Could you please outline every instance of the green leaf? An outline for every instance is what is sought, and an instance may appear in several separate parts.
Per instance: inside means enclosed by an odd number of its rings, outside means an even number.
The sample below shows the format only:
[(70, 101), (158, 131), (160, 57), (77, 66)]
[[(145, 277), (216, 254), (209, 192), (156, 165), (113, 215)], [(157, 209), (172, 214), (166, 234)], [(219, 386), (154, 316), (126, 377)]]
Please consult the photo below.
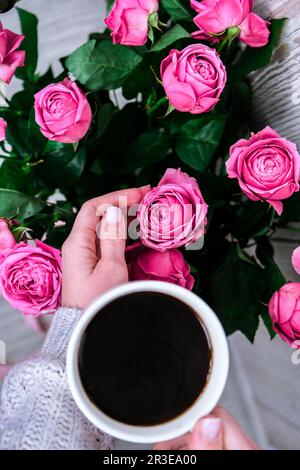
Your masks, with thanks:
[(210, 163), (219, 144), (224, 130), (227, 117), (223, 114), (218, 114), (214, 113), (204, 116), (200, 116), (186, 121), (179, 129), (179, 133), (175, 147), (176, 152), (182, 161), (191, 167), (199, 171), (204, 172)]
[(265, 249), (265, 244), (263, 239), (262, 242), (262, 247), (260, 242), (258, 242), (256, 253), (257, 256), (260, 260), (264, 267), (263, 275), (261, 278), (261, 284), (263, 288), (264, 296), (262, 308), (260, 314), (267, 329), (269, 333), (270, 338), (273, 339), (276, 335), (273, 329), (271, 320), (269, 316), (268, 309), (268, 305), (273, 293), (280, 289), (283, 285), (287, 282), (283, 274), (273, 258), (269, 255)]
[(7, 139), (16, 152), (18, 154), (23, 157), (32, 157), (32, 159), (39, 157), (39, 152), (44, 149), (48, 141), (41, 133), (40, 129), (35, 120), (34, 110), (32, 107), (28, 118), (21, 116), (17, 116), (14, 114), (9, 112), (5, 117), (8, 123), (7, 134)]
[(33, 107), (34, 101), (34, 89), (33, 89), (29, 85), (29, 87), (14, 94), (11, 100), (11, 107), (26, 113), (29, 113), (30, 109)]
[(56, 77), (54, 77), (53, 71), (51, 65), (42, 76), (36, 77), (36, 84), (38, 87), (38, 89), (41, 89), (45, 87), (51, 83), (55, 83), (58, 81), (60, 81), (60, 76)]
[(228, 208), (229, 202), (232, 197), (233, 192), (236, 188), (234, 180), (228, 178), (228, 176), (215, 175), (214, 173), (205, 172), (199, 179), (199, 183), (204, 199), (208, 205), (210, 209), (220, 207), (226, 205)]
[(117, 109), (113, 104), (109, 102), (110, 103), (104, 103), (100, 108), (95, 117), (96, 121), (96, 130), (91, 139), (89, 140), (93, 142), (97, 140), (102, 136), (114, 115), (116, 114), (117, 110)]
[(27, 218), (31, 217), (42, 209), (42, 203), (36, 199), (21, 192), (9, 189), (4, 188), (0, 188), (0, 216), (9, 218), (16, 217), (19, 221), (23, 221)]
[(86, 160), (86, 154), (84, 146), (77, 151), (75, 155), (63, 169), (62, 171), (62, 175), (63, 179), (68, 183), (66, 184), (72, 184), (77, 181), (83, 172), (85, 166)]
[(28, 134), (28, 120), (27, 120), (20, 116), (17, 117), (13, 114), (9, 112), (9, 113), (4, 116), (8, 124), (6, 136), (7, 140), (16, 152), (18, 154), (23, 157), (27, 156), (31, 153), (29, 145), (27, 140)]
[(76, 78), (81, 84), (85, 85), (88, 89), (96, 91), (102, 89), (115, 89), (121, 86), (129, 75), (137, 66), (142, 60), (141, 56), (128, 47), (119, 45), (115, 45), (109, 40), (103, 40), (98, 43), (94, 40), (90, 40), (70, 55), (66, 61), (66, 67)]
[(259, 315), (261, 311), (261, 288), (260, 286), (262, 269), (251, 259), (250, 262), (244, 260), (240, 255), (237, 243), (229, 243), (224, 259), (213, 273), (210, 282), (209, 289), (212, 306), (218, 314), (227, 334), (231, 334), (237, 330), (241, 330), (252, 343), (259, 323)]
[(183, 27), (178, 24), (174, 26), (161, 36), (159, 40), (155, 43), (151, 49), (151, 52), (154, 52), (159, 51), (169, 46), (175, 42), (176, 41), (183, 38), (188, 38), (191, 36), (190, 35)]
[(192, 12), (187, 3), (182, 0), (161, 0), (161, 2), (164, 8), (170, 16), (171, 17), (173, 21), (191, 21), (192, 19)]
[(26, 176), (22, 170), (22, 161), (11, 158), (10, 160), (8, 159), (4, 160), (4, 161), (0, 167), (0, 188), (13, 189), (22, 192), (26, 192)]
[(159, 54), (153, 54), (149, 52), (143, 56), (143, 60), (130, 74), (126, 80), (123, 85), (123, 96), (128, 100), (136, 98), (139, 93), (141, 93), (145, 99), (151, 92), (155, 83), (155, 78), (154, 73), (152, 69), (159, 70), (161, 59)]
[(161, 133), (159, 130), (154, 129), (150, 131), (142, 134), (130, 145), (125, 153), (122, 157), (122, 162), (120, 162), (120, 168), (126, 171), (132, 171), (138, 168), (153, 164), (163, 159), (166, 155), (170, 147), (171, 141), (170, 137)]
[(36, 175), (44, 181), (56, 187), (67, 187), (73, 185), (79, 178), (83, 172), (85, 166), (86, 158), (85, 148), (83, 146), (75, 152), (73, 146), (69, 144), (64, 144), (59, 142), (49, 141), (42, 157), (45, 162), (35, 168)]
[(128, 152), (129, 146), (145, 131), (146, 119), (145, 113), (140, 108), (139, 103), (128, 103), (123, 109), (116, 113), (114, 115), (102, 136), (98, 141), (95, 153), (97, 156), (97, 174), (101, 173), (104, 171), (111, 171), (117, 176), (116, 168), (124, 168), (126, 158), (125, 156)]
[(267, 65), (272, 57), (272, 53), (274, 49), (277, 45), (279, 41), (281, 32), (285, 23), (286, 19), (272, 19), (270, 27), (271, 32), (268, 44), (266, 46), (257, 48), (247, 47), (236, 64), (232, 68), (230, 72), (230, 77), (234, 79), (239, 79), (244, 77), (250, 73)]
[(17, 8), (21, 25), (22, 32), (25, 36), (25, 37), (21, 45), (21, 49), (26, 51), (25, 67), (17, 69), (16, 74), (17, 77), (26, 80), (33, 81), (35, 78), (35, 73), (37, 65), (38, 57), (38, 35), (37, 31), (38, 21), (37, 17), (35, 15), (20, 8)]
[(283, 218), (290, 222), (300, 222), (300, 192), (296, 192), (288, 199), (284, 201), (284, 205)]
[(233, 209), (231, 225), (231, 232), (234, 237), (240, 239), (245, 239), (261, 237), (269, 232), (274, 220), (274, 209), (268, 204), (259, 201), (255, 202), (247, 200), (247, 201), (238, 205)]
[(43, 151), (46, 146), (48, 141), (43, 135), (40, 130), (40, 128), (36, 122), (35, 119), (35, 113), (33, 108), (32, 108), (29, 116), (28, 125), (28, 131), (27, 142), (32, 152), (38, 156), (39, 152)]
[(47, 231), (46, 236), (46, 243), (59, 249), (61, 248), (63, 243), (68, 236), (72, 228), (76, 215), (73, 210), (72, 202), (66, 201), (58, 201), (53, 208), (52, 218), (53, 222), (60, 221), (64, 222), (66, 224), (55, 226), (54, 224), (50, 226)]
[(0, 3), (0, 13), (5, 13), (12, 9), (14, 7), (16, 2), (20, 0), (1, 0)]
[(266, 328), (268, 332), (269, 336), (271, 340), (275, 338), (276, 337), (276, 333), (273, 328), (271, 319), (270, 317), (267, 309), (266, 309), (261, 312), (261, 317)]
[(114, 4), (115, 0), (106, 0), (107, 7), (107, 11), (110, 11)]

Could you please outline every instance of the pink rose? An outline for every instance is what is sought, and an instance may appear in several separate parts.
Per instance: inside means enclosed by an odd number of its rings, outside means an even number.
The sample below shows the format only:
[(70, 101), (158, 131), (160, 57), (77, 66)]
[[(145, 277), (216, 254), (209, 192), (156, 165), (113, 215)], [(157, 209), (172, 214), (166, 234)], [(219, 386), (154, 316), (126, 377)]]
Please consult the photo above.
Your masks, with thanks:
[(243, 42), (249, 46), (254, 47), (260, 47), (264, 46), (268, 43), (270, 32), (267, 26), (269, 23), (264, 20), (254, 13), (250, 13), (243, 21), (239, 26), (240, 28), (240, 32), (239, 39)]
[(0, 261), (1, 263), (2, 255), (3, 251), (7, 248), (13, 248), (16, 244), (16, 242), (12, 234), (6, 221), (2, 219), (0, 219)]
[(144, 45), (147, 41), (149, 25), (148, 24), (149, 16), (153, 13), (158, 11), (159, 4), (158, 0), (116, 0), (110, 13), (104, 21), (105, 23), (112, 32), (113, 42), (129, 46), (135, 46)]
[(0, 117), (0, 141), (4, 141), (6, 139), (6, 135), (7, 123), (4, 119)]
[(214, 38), (218, 35), (222, 35), (227, 29), (237, 27), (240, 29), (237, 32), (241, 41), (252, 47), (260, 47), (267, 44), (269, 37), (268, 22), (264, 20), (252, 12), (253, 8), (253, 0), (203, 0), (200, 2), (196, 0), (191, 0), (191, 7), (199, 13), (194, 19), (194, 23), (198, 26), (200, 32), (205, 33)]
[(148, 192), (141, 203), (138, 210), (137, 216), (140, 226), (140, 235), (142, 243), (146, 246), (162, 252), (172, 248), (189, 245), (202, 239), (205, 232), (207, 205), (204, 200), (196, 180), (184, 173), (179, 169), (168, 169), (163, 177), (157, 187)]
[(190, 268), (187, 263), (186, 263), (182, 254), (179, 250), (173, 249), (162, 252), (148, 248), (143, 248), (140, 243), (137, 243), (127, 248), (127, 258), (129, 251), (130, 255), (131, 261), (128, 265), (129, 279), (131, 281), (146, 280), (155, 280), (167, 282), (179, 285), (188, 289), (188, 290), (192, 290), (194, 283), (194, 279), (190, 273)]
[(6, 29), (3, 29), (2, 23), (0, 21), (0, 80), (4, 81), (7, 84), (9, 84), (18, 66), (19, 67), (23, 67), (25, 62), (25, 51), (16, 50), (18, 48), (25, 37), (24, 35), (20, 35)]
[(299, 345), (295, 344), (299, 349), (300, 345), (300, 282), (292, 282), (284, 285), (278, 291), (274, 293), (269, 303), (269, 314), (272, 320), (273, 328), (285, 342), (292, 346), (294, 341), (299, 341)]
[(21, 242), (9, 248), (4, 249), (1, 253), (0, 274), (0, 290), (7, 301), (15, 308), (20, 310), (25, 314), (38, 316), (44, 312), (54, 310), (60, 306), (62, 274), (61, 271), (61, 260), (60, 251), (37, 240), (34, 245), (28, 244)]
[(295, 270), (299, 275), (300, 273), (300, 246), (293, 251), (292, 258), (292, 263)]
[(85, 136), (90, 126), (92, 118), (92, 112), (85, 94), (79, 88), (76, 83), (66, 78), (63, 82), (51, 84), (40, 91), (35, 95), (35, 118), (37, 123), (40, 127), (42, 133), (47, 139), (65, 143), (73, 143), (77, 142)]
[(226, 163), (227, 174), (231, 178), (237, 178), (242, 191), (253, 201), (263, 200), (271, 204), (278, 214), (281, 215), (283, 208), (282, 200), (289, 198), (293, 193), (299, 191), (300, 167), (300, 158), (295, 145), (275, 132), (272, 128), (268, 127), (256, 134), (252, 133), (249, 140), (241, 139), (230, 148), (230, 156)]
[(180, 51), (172, 49), (168, 56), (161, 62), (161, 75), (164, 88), (172, 106), (179, 111), (195, 114), (205, 113), (211, 110), (218, 102), (226, 83), (226, 70), (216, 50), (202, 44), (193, 44)]

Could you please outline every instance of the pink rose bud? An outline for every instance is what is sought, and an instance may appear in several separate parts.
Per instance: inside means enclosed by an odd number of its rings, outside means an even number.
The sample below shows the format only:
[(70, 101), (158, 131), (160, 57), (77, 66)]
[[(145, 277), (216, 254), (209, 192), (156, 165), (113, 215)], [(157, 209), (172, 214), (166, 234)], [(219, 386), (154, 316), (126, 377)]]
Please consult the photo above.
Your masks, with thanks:
[(157, 187), (148, 192), (141, 203), (138, 210), (137, 216), (140, 226), (140, 232), (141, 242), (146, 246), (162, 252), (172, 248), (189, 245), (196, 242), (204, 237), (206, 221), (207, 205), (204, 200), (196, 180), (180, 170), (168, 169), (163, 177)]
[(47, 139), (65, 143), (73, 143), (77, 142), (85, 136), (90, 126), (92, 118), (92, 112), (85, 94), (79, 88), (76, 83), (66, 78), (65, 80), (59, 83), (51, 84), (44, 88), (35, 95), (35, 118), (37, 123), (40, 127), (41, 132)]
[(128, 266), (129, 276), (130, 281), (147, 280), (155, 280), (172, 283), (184, 287), (189, 290), (192, 290), (194, 283), (194, 279), (190, 272), (190, 268), (187, 263), (186, 263), (182, 254), (179, 250), (175, 249), (168, 250), (164, 252), (160, 252), (149, 248), (144, 248), (139, 244), (135, 244), (132, 250), (131, 246), (126, 250), (130, 252), (130, 257), (131, 261)]
[(22, 242), (15, 245), (2, 251), (3, 260), (0, 266), (0, 290), (3, 296), (14, 308), (18, 309), (25, 314), (37, 316), (47, 312), (52, 312), (60, 306), (62, 277), (61, 266), (61, 258), (60, 251), (37, 240), (34, 245), (28, 244)]
[(4, 119), (0, 117), (0, 141), (4, 141), (6, 139), (6, 135), (7, 123)]
[(289, 198), (293, 193), (299, 191), (300, 167), (300, 157), (294, 144), (282, 137), (270, 127), (267, 127), (256, 134), (252, 133), (249, 140), (243, 139), (240, 140), (230, 148), (230, 156), (226, 163), (227, 174), (231, 178), (237, 178), (241, 189), (248, 198), (254, 201), (266, 201), (271, 204), (277, 213), (281, 215), (283, 208), (282, 200)]
[(300, 282), (292, 282), (282, 286), (278, 291), (274, 293), (269, 303), (269, 314), (272, 321), (274, 331), (278, 333), (282, 340), (288, 343), (289, 345), (299, 347), (300, 343)]
[(18, 67), (23, 67), (25, 62), (25, 51), (17, 50), (21, 43), (25, 37), (24, 35), (20, 35), (6, 29), (3, 29), (2, 23), (0, 21), (0, 80), (4, 81), (7, 84), (9, 84), (15, 72)]
[(2, 219), (0, 219), (0, 259), (1, 261), (1, 256), (4, 250), (8, 248), (13, 248), (16, 244), (16, 242), (12, 234), (6, 221)]
[(191, 0), (191, 6), (198, 14), (194, 19), (194, 23), (198, 26), (200, 32), (204, 32), (213, 39), (216, 39), (216, 35), (222, 35), (227, 29), (237, 27), (240, 29), (240, 40), (252, 47), (260, 47), (267, 44), (269, 37), (268, 22), (264, 20), (252, 12), (253, 8), (253, 0), (202, 0), (201, 2), (197, 0)]
[(270, 24), (264, 20), (254, 13), (250, 13), (243, 21), (240, 25), (240, 37), (239, 35), (240, 40), (249, 46), (254, 47), (261, 47), (267, 44), (269, 39), (270, 32), (267, 25)]
[(205, 113), (211, 110), (218, 102), (226, 83), (226, 70), (216, 50), (202, 44), (195, 44), (187, 47), (181, 51), (175, 50), (171, 50), (168, 56), (161, 62), (161, 72), (162, 82), (167, 96), (172, 106), (179, 111), (195, 114)]
[(159, 4), (158, 0), (116, 0), (110, 13), (104, 21), (105, 23), (112, 32), (113, 42), (129, 46), (137, 46), (144, 45), (147, 41), (149, 26), (148, 21), (151, 14), (158, 11)]

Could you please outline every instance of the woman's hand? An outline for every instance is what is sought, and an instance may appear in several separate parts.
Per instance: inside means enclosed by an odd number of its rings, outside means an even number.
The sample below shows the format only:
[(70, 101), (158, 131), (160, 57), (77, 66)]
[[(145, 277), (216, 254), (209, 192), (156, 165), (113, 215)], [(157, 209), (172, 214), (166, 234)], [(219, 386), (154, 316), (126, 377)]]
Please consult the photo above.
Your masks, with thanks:
[(237, 422), (226, 410), (221, 407), (216, 407), (211, 414), (199, 420), (192, 431), (178, 438), (155, 445), (153, 450), (258, 450), (256, 444), (248, 437), (244, 433)]
[[(127, 226), (125, 228), (125, 219), (119, 207), (121, 199), (123, 206), (126, 199), (127, 207), (140, 203), (144, 196), (149, 190), (149, 185), (145, 187), (114, 192), (91, 200), (84, 204), (78, 214), (71, 232), (62, 249), (63, 271), (62, 294), (62, 305), (82, 309), (87, 307), (97, 296), (113, 287), (128, 281), (128, 273), (124, 255), (125, 251)], [(100, 239), (97, 234), (101, 234)]]

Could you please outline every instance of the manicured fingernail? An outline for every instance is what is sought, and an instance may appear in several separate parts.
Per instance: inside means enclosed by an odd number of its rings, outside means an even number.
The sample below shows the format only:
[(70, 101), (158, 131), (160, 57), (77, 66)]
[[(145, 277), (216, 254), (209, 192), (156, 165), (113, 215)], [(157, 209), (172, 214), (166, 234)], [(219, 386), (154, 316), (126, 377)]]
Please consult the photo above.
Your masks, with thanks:
[(221, 420), (218, 418), (207, 418), (202, 420), (201, 431), (202, 434), (205, 439), (209, 441), (216, 439), (220, 431), (221, 427)]
[(121, 222), (122, 214), (122, 212), (120, 208), (113, 206), (109, 206), (111, 207), (108, 207), (105, 213), (105, 219), (108, 224), (113, 224), (113, 225), (117, 224)]

